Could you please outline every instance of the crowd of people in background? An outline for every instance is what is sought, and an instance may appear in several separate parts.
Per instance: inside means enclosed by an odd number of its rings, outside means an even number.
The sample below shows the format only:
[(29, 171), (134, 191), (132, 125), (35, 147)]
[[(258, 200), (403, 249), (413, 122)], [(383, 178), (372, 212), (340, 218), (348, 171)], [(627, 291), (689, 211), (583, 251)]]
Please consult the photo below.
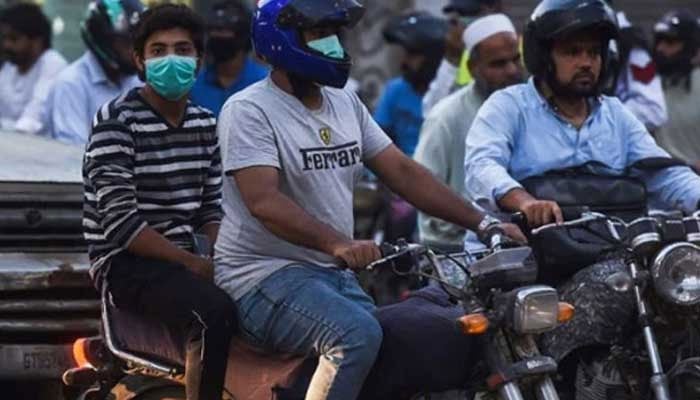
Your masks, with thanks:
[[(61, 54), (52, 48), (52, 31), (50, 22), (39, 6), (32, 3), (21, 3), (9, 6), (0, 12), (1, 52), (4, 62), (0, 71), (0, 128), (24, 133), (41, 135), (69, 144), (84, 146), (87, 141), (94, 117), (99, 107), (120, 94), (143, 85), (145, 77), (138, 74), (133, 58), (133, 31), (146, 7), (138, 0), (92, 0), (79, 29), (86, 49), (81, 57), (69, 64)], [(200, 69), (190, 95), (192, 101), (218, 114), (225, 101), (233, 94), (262, 79), (268, 74), (268, 68), (251, 56), (250, 30), (251, 10), (240, 0), (223, 0), (214, 3), (206, 16), (206, 60)]]
[[(143, 84), (133, 65), (130, 33), (144, 7), (138, 0), (95, 0), (89, 4), (80, 32), (87, 51), (70, 65), (52, 46), (51, 24), (38, 5), (22, 3), (5, 8), (0, 16), (4, 63), (0, 71), (0, 128), (43, 135), (71, 144), (84, 145), (97, 108), (119, 94)], [(694, 165), (700, 161), (700, 137), (694, 130), (700, 117), (694, 107), (694, 100), (700, 96), (700, 24), (697, 16), (686, 10), (674, 10), (663, 16), (655, 25), (650, 35), (631, 23), (623, 11), (616, 12), (621, 36), (610, 47), (613, 74), (608, 77), (606, 94), (617, 96), (644, 124), (662, 146), (674, 156)], [(421, 136), (426, 140), (433, 135), (421, 133), (423, 122), (438, 103), (475, 80), (469, 51), (465, 51), (468, 27), (481, 17), (501, 13), (504, 8), (501, 0), (450, 0), (443, 10), (444, 18), (420, 11), (409, 11), (392, 19), (383, 31), (386, 42), (402, 49), (401, 76), (388, 81), (374, 111), (375, 119), (405, 153), (413, 157)], [(227, 98), (268, 75), (267, 67), (251, 55), (250, 32), (251, 10), (240, 0), (224, 0), (214, 3), (207, 15), (206, 60), (192, 89), (191, 100), (218, 114)], [(614, 8), (613, 0), (607, 1)]]
[[(385, 34), (388, 43), (402, 45), (405, 55), (401, 65), (402, 77), (388, 82), (375, 113), (376, 119), (402, 149), (421, 163), (454, 189), (464, 194), (464, 148), (465, 138), (474, 117), (483, 102), (494, 91), (525, 80), (524, 70), (518, 71), (514, 64), (522, 64), (519, 51), (510, 55), (518, 58), (515, 63), (502, 51), (483, 44), (489, 51), (474, 51), (474, 41), (480, 42), (494, 23), (511, 32), (518, 49), (522, 49), (522, 32), (517, 31), (503, 11), (505, 6), (501, 0), (450, 0), (443, 10), (446, 35), (440, 43), (431, 47), (433, 52), (442, 51), (440, 64), (433, 60), (425, 64), (420, 82), (416, 82), (415, 73), (410, 66), (415, 64), (415, 51), (390, 35)], [(657, 142), (674, 157), (700, 170), (700, 114), (696, 105), (700, 99), (700, 18), (688, 10), (671, 10), (654, 25), (652, 32), (647, 32), (631, 23), (624, 11), (620, 10), (615, 14), (620, 34), (609, 46), (607, 61), (609, 65), (603, 91), (606, 95), (617, 97), (644, 125)], [(459, 248), (464, 231), (426, 215), (419, 215), (419, 235), (421, 240), (433, 243), (452, 243)], [(430, 41), (440, 18), (408, 13), (396, 19), (403, 22), (404, 30), (403, 37), (414, 35), (411, 41)], [(606, 0), (611, 9), (615, 7), (613, 0)], [(386, 30), (395, 29), (390, 23)]]
[[(450, 0), (443, 9), (443, 17), (421, 11), (407, 11), (391, 19), (383, 30), (385, 41), (401, 52), (400, 67), (401, 75), (387, 82), (374, 110), (374, 119), (405, 154), (414, 158), (458, 192), (464, 193), (464, 146), (466, 133), (482, 103), (493, 92), (526, 79), (521, 59), (522, 35), (505, 14), (503, 0)], [(120, 94), (143, 85), (145, 76), (139, 75), (134, 64), (132, 32), (145, 8), (138, 0), (94, 0), (89, 5), (80, 29), (86, 49), (82, 56), (70, 64), (52, 47), (51, 25), (39, 6), (27, 2), (6, 7), (0, 14), (3, 64), (0, 70), (0, 128), (44, 136), (74, 145), (85, 146), (98, 108)], [(700, 96), (700, 24), (699, 17), (686, 10), (672, 10), (659, 19), (651, 33), (633, 25), (621, 9), (616, 14), (620, 35), (609, 47), (607, 61), (610, 66), (603, 93), (618, 98), (645, 126), (659, 144), (674, 157), (700, 169), (700, 114), (696, 110)], [(268, 68), (252, 54), (250, 31), (252, 12), (241, 0), (223, 0), (215, 2), (206, 15), (206, 55), (189, 95), (192, 102), (212, 111), (217, 117), (227, 98), (267, 76)], [(463, 230), (421, 214), (417, 225), (422, 240), (460, 246)], [(390, 201), (402, 236), (415, 230), (415, 210), (395, 195)], [(614, 9), (613, 0), (606, 1)]]

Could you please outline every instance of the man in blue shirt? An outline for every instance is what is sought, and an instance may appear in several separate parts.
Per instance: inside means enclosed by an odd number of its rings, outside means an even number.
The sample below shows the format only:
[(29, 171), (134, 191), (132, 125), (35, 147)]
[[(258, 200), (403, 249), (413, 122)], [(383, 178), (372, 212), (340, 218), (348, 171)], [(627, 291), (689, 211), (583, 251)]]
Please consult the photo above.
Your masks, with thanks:
[[(558, 203), (535, 198), (525, 190), (519, 182), (547, 171), (582, 165), (593, 161), (602, 163), (621, 174), (628, 167), (639, 160), (656, 157), (669, 157), (665, 151), (658, 147), (641, 122), (632, 115), (618, 99), (599, 95), (601, 78), (605, 73), (605, 53), (609, 40), (616, 36), (617, 29), (612, 11), (602, 0), (580, 0), (574, 1), (544, 0), (534, 12), (525, 34), (524, 56), (526, 64), (533, 77), (528, 83), (511, 87), (496, 93), (489, 98), (479, 112), (467, 136), (465, 164), (466, 172), (466, 190), (471, 198), (490, 211), (523, 212), (533, 227), (564, 220)], [(652, 205), (692, 212), (696, 210), (700, 199), (700, 178), (687, 167), (672, 167), (639, 176), (645, 181)], [(585, 15), (555, 25), (540, 23), (543, 18), (558, 14), (565, 9), (573, 15)]]
[(232, 95), (261, 80), (267, 76), (268, 70), (249, 57), (251, 47), (250, 34), (251, 14), (247, 7), (238, 0), (222, 0), (213, 5), (208, 20), (208, 38), (207, 45), (208, 63), (202, 70), (191, 92), (191, 98), (193, 102), (210, 110), (217, 116), (226, 100)]
[(82, 38), (88, 48), (84, 55), (70, 65), (59, 74), (48, 96), (44, 111), (49, 136), (60, 141), (83, 146), (87, 141), (93, 119), (100, 106), (124, 92), (141, 85), (132, 57), (133, 53), (131, 30), (138, 22), (144, 6), (137, 0), (93, 0), (88, 7), (87, 16), (81, 27)]
[(384, 36), (388, 43), (400, 45), (405, 50), (401, 65), (402, 76), (388, 82), (375, 110), (374, 117), (377, 122), (405, 154), (412, 156), (417, 145), (423, 119), (422, 106), (422, 98), (435, 75), (444, 51), (444, 38), (447, 32), (446, 22), (425, 12), (414, 12), (396, 17), (384, 29)]

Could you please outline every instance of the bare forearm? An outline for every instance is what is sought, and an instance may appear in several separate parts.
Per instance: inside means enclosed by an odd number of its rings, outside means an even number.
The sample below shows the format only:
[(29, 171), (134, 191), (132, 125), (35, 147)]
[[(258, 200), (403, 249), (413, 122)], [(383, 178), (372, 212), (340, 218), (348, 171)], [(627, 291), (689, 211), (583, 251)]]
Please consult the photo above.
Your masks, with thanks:
[(417, 163), (407, 159), (401, 166), (400, 170), (388, 177), (380, 176), (390, 187), (396, 193), (408, 201), (421, 211), (425, 213), (474, 231), (485, 215), (473, 207), (463, 198), (447, 186), (433, 177), (429, 171)]
[(296, 245), (313, 249), (328, 254), (332, 254), (334, 244), (351, 240), (327, 225), (310, 215), (289, 198), (280, 192), (276, 192), (259, 201), (250, 211), (268, 230), (277, 236)]
[(180, 248), (152, 228), (147, 226), (135, 237), (128, 247), (128, 251), (135, 255), (147, 258), (151, 258), (179, 264), (184, 264), (187, 260), (192, 258), (194, 255)]

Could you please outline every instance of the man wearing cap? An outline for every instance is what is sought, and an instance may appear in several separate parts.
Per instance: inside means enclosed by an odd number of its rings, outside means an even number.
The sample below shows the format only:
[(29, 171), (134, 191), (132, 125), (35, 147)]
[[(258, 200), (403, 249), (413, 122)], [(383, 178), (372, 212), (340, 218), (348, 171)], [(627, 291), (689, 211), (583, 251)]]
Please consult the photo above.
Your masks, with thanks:
[(251, 48), (250, 34), (251, 12), (240, 0), (219, 0), (212, 7), (208, 16), (207, 63), (202, 69), (190, 95), (193, 102), (208, 109), (218, 116), (223, 105), (230, 96), (263, 79), (267, 76), (268, 71), (249, 56)]
[[(441, 101), (432, 109), (424, 122), (415, 156), (415, 160), (427, 167), (436, 177), (459, 193), (464, 194), (464, 160), (466, 135), (477, 112), (483, 103), (494, 91), (522, 82), (524, 74), (516, 31), (510, 19), (505, 14), (494, 14), (476, 20), (465, 30), (463, 39), (466, 46), (466, 54), (469, 59), (468, 66), (474, 81)], [(462, 249), (465, 230), (436, 218), (419, 213), (419, 226), (420, 238), (422, 242), (448, 250), (457, 250)]]
[(502, 0), (451, 0), (443, 9), (443, 13), (447, 16), (450, 27), (446, 38), (445, 51), (445, 56), (438, 69), (436, 77), (431, 83), (428, 91), (423, 98), (423, 112), (425, 116), (435, 104), (447, 96), (458, 87), (469, 84), (472, 80), (468, 66), (468, 57), (465, 51), (462, 37), (467, 26), (479, 17), (493, 13), (502, 12)]

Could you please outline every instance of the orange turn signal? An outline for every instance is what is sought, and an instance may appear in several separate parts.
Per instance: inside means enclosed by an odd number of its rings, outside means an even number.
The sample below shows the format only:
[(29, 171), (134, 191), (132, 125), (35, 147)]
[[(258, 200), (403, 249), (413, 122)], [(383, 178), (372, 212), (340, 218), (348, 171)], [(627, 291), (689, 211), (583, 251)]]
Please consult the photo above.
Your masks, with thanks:
[(574, 317), (575, 311), (575, 307), (569, 303), (563, 302), (559, 302), (558, 307), (558, 323), (564, 323), (570, 321)]
[(468, 335), (479, 335), (484, 333), (488, 330), (489, 326), (489, 322), (488, 318), (484, 315), (480, 313), (476, 313), (463, 316), (456, 321), (458, 325), (463, 334)]
[(80, 338), (75, 341), (72, 348), (74, 361), (76, 362), (77, 366), (83, 368), (88, 367), (92, 367), (92, 366), (88, 359), (86, 352), (87, 343), (85, 338)]

